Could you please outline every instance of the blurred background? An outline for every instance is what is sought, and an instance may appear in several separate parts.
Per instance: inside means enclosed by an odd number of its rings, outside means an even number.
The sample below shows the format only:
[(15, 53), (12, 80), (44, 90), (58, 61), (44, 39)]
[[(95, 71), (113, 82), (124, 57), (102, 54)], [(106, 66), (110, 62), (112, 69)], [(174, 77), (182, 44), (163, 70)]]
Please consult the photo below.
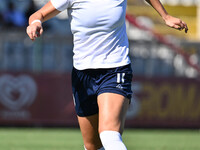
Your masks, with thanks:
[[(189, 30), (187, 34), (170, 28), (165, 25), (161, 17), (146, 2), (139, 0), (128, 0), (127, 13), (127, 32), (130, 43), (130, 56), (132, 61), (133, 75), (133, 90), (134, 92), (131, 105), (127, 117), (126, 127), (133, 128), (196, 128), (200, 128), (200, 23), (200, 0), (161, 0), (169, 14), (180, 18), (187, 23)], [(73, 46), (73, 41), (68, 18), (67, 11), (62, 12), (60, 15), (43, 24), (45, 32), (43, 36), (34, 42), (31, 41), (26, 34), (26, 28), (28, 24), (28, 19), (30, 15), (44, 5), (49, 0), (0, 0), (0, 126), (53, 126), (76, 127), (78, 126), (73, 105), (70, 74), (72, 68)]]

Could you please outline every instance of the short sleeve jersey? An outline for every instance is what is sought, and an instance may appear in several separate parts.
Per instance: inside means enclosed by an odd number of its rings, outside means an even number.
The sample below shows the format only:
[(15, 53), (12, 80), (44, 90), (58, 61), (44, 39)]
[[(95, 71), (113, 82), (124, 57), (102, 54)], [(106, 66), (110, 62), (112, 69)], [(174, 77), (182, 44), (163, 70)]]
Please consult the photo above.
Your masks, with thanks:
[(126, 0), (51, 0), (51, 2), (56, 9), (60, 11), (67, 9), (70, 21), (72, 34), (73, 34), (74, 46), (73, 52), (74, 52), (73, 60), (73, 64), (76, 69), (80, 70), (87, 69), (110, 68), (117, 67), (129, 64), (130, 60), (128, 56), (129, 50), (128, 40), (126, 32), (125, 18), (126, 10)]

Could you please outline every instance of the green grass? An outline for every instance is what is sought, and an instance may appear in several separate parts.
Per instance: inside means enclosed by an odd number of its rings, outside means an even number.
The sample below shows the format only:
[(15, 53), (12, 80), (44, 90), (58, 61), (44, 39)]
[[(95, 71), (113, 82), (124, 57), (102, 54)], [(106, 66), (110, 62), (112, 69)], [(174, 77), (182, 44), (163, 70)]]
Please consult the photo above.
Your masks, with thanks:
[[(83, 150), (83, 144), (81, 134), (78, 129), (57, 129), (51, 128), (53, 129), (45, 128), (0, 128), (0, 150)], [(150, 130), (134, 129), (132, 130), (125, 130), (123, 138), (128, 150), (200, 150), (200, 134), (199, 130)]]
[(130, 130), (129, 132), (127, 129), (124, 135), (124, 140), (129, 150), (200, 150), (200, 134), (199, 130)]

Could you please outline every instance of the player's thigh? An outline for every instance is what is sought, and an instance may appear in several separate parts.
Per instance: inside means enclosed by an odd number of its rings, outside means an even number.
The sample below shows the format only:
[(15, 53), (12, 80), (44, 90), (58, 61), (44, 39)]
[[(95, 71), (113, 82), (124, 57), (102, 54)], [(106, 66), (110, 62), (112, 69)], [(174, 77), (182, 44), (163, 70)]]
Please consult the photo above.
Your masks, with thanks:
[(101, 148), (102, 146), (99, 136), (98, 129), (98, 114), (96, 114), (91, 116), (85, 117), (80, 117), (78, 116), (79, 125), (80, 127), (83, 138), (84, 144), (85, 146), (88, 150), (92, 149), (96, 149), (94, 150)]
[(127, 111), (129, 106), (129, 99), (119, 94), (111, 93), (103, 93), (98, 96), (99, 114), (99, 131), (100, 133), (103, 131), (109, 130), (116, 131), (120, 132), (122, 134), (124, 127), (125, 120)]

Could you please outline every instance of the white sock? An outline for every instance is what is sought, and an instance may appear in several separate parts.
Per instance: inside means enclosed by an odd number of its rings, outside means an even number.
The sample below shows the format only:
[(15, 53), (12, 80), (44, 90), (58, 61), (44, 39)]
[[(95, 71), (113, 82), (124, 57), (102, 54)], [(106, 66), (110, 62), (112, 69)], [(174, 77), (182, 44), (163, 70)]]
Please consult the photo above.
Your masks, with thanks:
[(84, 150), (87, 150), (85, 147), (84, 145)]
[(115, 131), (104, 131), (100, 133), (100, 138), (104, 148), (106, 149), (104, 150), (127, 150), (127, 149), (122, 140), (120, 133)]

